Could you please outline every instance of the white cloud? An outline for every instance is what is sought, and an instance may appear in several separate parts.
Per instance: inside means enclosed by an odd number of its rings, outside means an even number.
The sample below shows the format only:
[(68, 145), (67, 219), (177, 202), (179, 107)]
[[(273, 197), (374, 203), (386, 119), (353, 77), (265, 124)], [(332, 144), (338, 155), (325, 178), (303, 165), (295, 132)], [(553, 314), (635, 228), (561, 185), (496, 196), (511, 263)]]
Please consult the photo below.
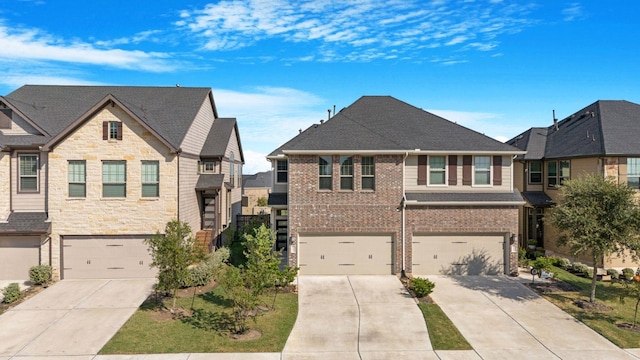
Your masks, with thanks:
[(501, 142), (505, 142), (514, 135), (522, 131), (521, 125), (516, 122), (506, 123), (503, 114), (484, 112), (473, 112), (452, 110), (440, 109), (432, 109), (427, 111), (463, 126), (491, 137)]
[(567, 8), (563, 9), (562, 13), (564, 17), (563, 20), (566, 21), (571, 21), (585, 19), (586, 15), (580, 3), (575, 2), (570, 4)]
[(270, 162), (266, 160), (267, 153), (262, 153), (256, 152), (252, 150), (243, 150), (245, 160), (245, 164), (242, 170), (244, 174), (254, 174), (260, 172), (269, 171), (271, 168)]
[(116, 68), (140, 70), (158, 72), (173, 70), (174, 66), (169, 60), (169, 55), (165, 53), (147, 52), (136, 50), (106, 49), (100, 49), (92, 44), (81, 42), (69, 42), (55, 38), (36, 29), (16, 29), (0, 24), (0, 60), (41, 61), (51, 61), (81, 64), (102, 65)]
[[(402, 1), (360, 0), (349, 2), (306, 0), (264, 0), (260, 1), (244, 0), (223, 0), (196, 10), (183, 10), (175, 25), (195, 35), (195, 39), (200, 39), (203, 49), (217, 51), (231, 51), (251, 46), (263, 41), (272, 40), (294, 43), (308, 43), (317, 45), (305, 47), (315, 61), (367, 61), (380, 58), (390, 58), (388, 53), (395, 51), (403, 54), (424, 57), (413, 53), (435, 48), (432, 41), (437, 38), (439, 43), (466, 50), (489, 51), (499, 46), (498, 37), (503, 34), (517, 32), (535, 22), (528, 17), (531, 5), (522, 2), (507, 4), (497, 0), (464, 1), (462, 6), (459, 2), (407, 0)], [(475, 46), (464, 47), (465, 42), (475, 38)], [(323, 48), (329, 44), (333, 47), (331, 53), (327, 53)], [(355, 56), (356, 50), (364, 55)]]

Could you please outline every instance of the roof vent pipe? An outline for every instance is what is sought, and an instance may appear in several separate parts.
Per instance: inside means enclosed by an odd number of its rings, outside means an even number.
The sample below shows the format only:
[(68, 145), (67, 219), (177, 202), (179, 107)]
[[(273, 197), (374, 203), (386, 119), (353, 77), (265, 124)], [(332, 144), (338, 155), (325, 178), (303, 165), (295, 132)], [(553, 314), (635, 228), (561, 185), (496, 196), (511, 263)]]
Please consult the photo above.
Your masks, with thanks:
[(554, 128), (555, 130), (559, 130), (558, 120), (557, 119), (555, 115), (555, 110), (553, 110), (553, 114)]
[(328, 109), (328, 121), (331, 117), (331, 109)]

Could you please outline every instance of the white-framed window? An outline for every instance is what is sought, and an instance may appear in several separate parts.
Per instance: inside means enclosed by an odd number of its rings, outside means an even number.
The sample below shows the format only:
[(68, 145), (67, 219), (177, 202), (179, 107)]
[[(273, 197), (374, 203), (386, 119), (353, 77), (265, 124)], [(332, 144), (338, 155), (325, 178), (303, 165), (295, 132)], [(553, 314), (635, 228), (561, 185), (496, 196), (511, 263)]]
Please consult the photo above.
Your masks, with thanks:
[(640, 158), (627, 158), (627, 184), (635, 189), (640, 189)]
[(102, 166), (102, 172), (103, 188), (102, 197), (126, 197), (126, 161), (121, 161), (103, 161)]
[(491, 185), (491, 156), (474, 156), (474, 185)]
[(319, 190), (332, 190), (332, 156), (319, 156), (318, 166), (319, 174)]
[(86, 160), (69, 160), (68, 163), (68, 197), (86, 197)]
[(19, 187), (18, 192), (39, 192), (39, 155), (35, 154), (19, 154), (18, 156), (19, 166)]
[(141, 166), (141, 178), (142, 186), (141, 197), (159, 197), (159, 161), (142, 161)]
[(203, 161), (201, 164), (201, 171), (204, 173), (211, 173), (215, 172), (215, 168), (216, 164), (214, 161)]
[(528, 164), (528, 172), (529, 184), (542, 184), (543, 173), (542, 170), (542, 161), (538, 160), (534, 160), (536, 161), (530, 161)]
[(288, 181), (288, 161), (286, 160), (277, 160), (276, 165), (276, 182), (279, 183), (287, 183)]
[(362, 190), (375, 190), (375, 164), (373, 156), (363, 156), (361, 159), (361, 186)]
[(429, 156), (429, 171), (428, 169), (429, 177), (428, 177), (429, 181), (428, 185), (446, 185), (446, 156)]
[(353, 156), (340, 156), (340, 190), (354, 190), (353, 173)]

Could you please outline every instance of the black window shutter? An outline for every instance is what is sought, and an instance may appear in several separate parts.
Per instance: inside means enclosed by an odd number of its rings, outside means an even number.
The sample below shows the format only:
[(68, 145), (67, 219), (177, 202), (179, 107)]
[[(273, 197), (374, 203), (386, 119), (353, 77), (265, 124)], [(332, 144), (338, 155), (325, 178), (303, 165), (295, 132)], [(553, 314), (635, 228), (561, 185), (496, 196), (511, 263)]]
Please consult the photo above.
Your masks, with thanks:
[(472, 156), (470, 155), (464, 155), (463, 158), (463, 185), (472, 185)]
[(418, 172), (417, 185), (427, 185), (427, 156), (425, 155), (419, 155), (418, 158)]
[(122, 126), (122, 122), (118, 122), (117, 125), (117, 140), (122, 140), (122, 131), (123, 127)]
[(498, 186), (502, 185), (502, 156), (494, 156), (493, 159), (493, 184), (494, 186)]
[(457, 155), (450, 155), (448, 158), (448, 163), (449, 167), (448, 172), (448, 185), (457, 185), (457, 163), (458, 159)]
[(103, 140), (108, 140), (108, 139), (109, 133), (108, 135), (109, 129), (109, 122), (105, 121), (103, 123), (102, 129), (103, 127)]

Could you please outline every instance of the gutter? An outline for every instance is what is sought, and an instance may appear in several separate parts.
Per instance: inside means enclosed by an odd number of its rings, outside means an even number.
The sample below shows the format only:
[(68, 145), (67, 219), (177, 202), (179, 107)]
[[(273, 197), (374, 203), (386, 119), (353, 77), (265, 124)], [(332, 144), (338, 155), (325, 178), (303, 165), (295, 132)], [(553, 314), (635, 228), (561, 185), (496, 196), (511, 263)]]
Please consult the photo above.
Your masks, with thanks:
[(407, 206), (422, 206), (426, 205), (437, 206), (521, 206), (527, 203), (524, 201), (511, 201), (507, 202), (483, 201), (479, 202), (463, 201), (441, 201), (425, 202), (421, 202), (414, 200), (409, 200), (405, 202)]
[[(348, 150), (339, 150), (334, 149), (330, 150), (284, 150), (281, 152), (285, 155), (335, 155), (333, 154), (350, 155), (366, 154), (387, 155), (414, 155), (418, 154), (427, 155), (427, 154), (450, 155), (458, 154), (465, 155), (522, 155), (526, 154), (526, 151), (476, 151), (454, 150), (424, 150), (420, 149), (408, 150), (356, 150), (352, 149)], [(268, 156), (267, 159), (274, 159), (281, 158), (279, 154), (278, 156)]]

